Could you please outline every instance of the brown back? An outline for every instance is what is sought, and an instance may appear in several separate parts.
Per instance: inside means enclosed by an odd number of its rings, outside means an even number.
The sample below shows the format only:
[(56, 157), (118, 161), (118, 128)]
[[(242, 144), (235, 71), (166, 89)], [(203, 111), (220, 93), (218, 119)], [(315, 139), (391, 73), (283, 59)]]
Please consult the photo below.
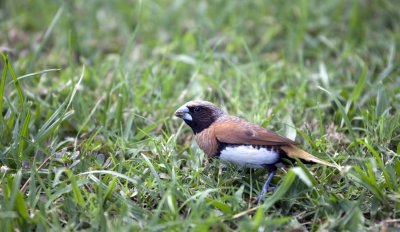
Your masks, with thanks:
[(230, 116), (226, 115), (221, 117), (214, 123), (212, 125), (217, 140), (224, 143), (233, 144), (265, 145), (273, 146), (292, 145), (296, 145), (297, 143), (285, 137), (268, 130), (257, 125), (246, 121), (237, 117)]

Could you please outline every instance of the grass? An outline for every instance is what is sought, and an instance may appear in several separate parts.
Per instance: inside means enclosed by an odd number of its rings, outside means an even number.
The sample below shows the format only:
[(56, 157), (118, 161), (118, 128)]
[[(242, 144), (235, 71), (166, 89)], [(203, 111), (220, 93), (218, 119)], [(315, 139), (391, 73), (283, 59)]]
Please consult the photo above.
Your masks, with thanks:
[[(364, 1), (352, 0), (317, 1), (313, 0), (289, 1), (149, 1), (7, 1), (0, 2), (0, 45), (2, 52), (0, 63), (0, 159), (1, 167), (0, 208), (0, 225), (3, 231), (54, 230), (174, 231), (213, 230), (265, 231), (299, 229), (305, 230), (394, 231), (400, 227), (400, 74), (399, 70), (400, 26), (399, 2), (394, 0)], [(196, 97), (217, 103), (231, 113), (295, 139), (309, 152), (344, 167), (341, 171), (317, 165), (301, 165), (281, 170), (273, 180), (278, 187), (274, 193), (269, 193), (262, 206), (256, 207), (252, 201), (259, 193), (267, 173), (262, 170), (252, 170), (241, 173), (232, 165), (223, 173), (217, 160), (208, 160), (195, 144), (190, 129), (172, 116), (175, 108)]]

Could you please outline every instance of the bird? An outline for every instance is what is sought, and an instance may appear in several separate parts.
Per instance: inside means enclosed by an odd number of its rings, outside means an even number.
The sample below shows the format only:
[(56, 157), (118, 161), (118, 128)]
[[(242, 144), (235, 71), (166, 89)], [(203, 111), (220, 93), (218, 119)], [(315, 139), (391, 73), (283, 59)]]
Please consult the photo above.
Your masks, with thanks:
[(224, 162), (228, 162), (247, 167), (256, 168), (263, 168), (267, 170), (268, 176), (263, 186), (260, 194), (256, 199), (257, 205), (264, 198), (270, 187), (271, 182), (276, 173), (277, 169), (285, 166), (289, 161), (293, 161), (297, 158), (306, 163), (316, 163), (336, 168), (338, 168), (338, 165), (328, 162), (310, 154), (299, 147), (299, 144), (292, 140), (260, 126), (235, 116), (231, 116), (211, 102), (200, 100), (194, 100), (186, 103), (179, 107), (175, 112), (175, 116), (181, 118), (192, 130), (195, 136), (195, 140), (197, 144), (205, 153), (209, 158), (217, 158)]

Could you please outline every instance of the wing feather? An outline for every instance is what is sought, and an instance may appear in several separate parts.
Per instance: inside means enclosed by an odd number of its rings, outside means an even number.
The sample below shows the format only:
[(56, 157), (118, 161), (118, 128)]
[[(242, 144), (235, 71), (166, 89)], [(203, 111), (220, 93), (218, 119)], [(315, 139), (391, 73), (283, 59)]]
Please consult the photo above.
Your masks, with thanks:
[(228, 116), (230, 117), (225, 117), (217, 121), (214, 125), (214, 129), (215, 135), (218, 141), (225, 143), (232, 144), (238, 144), (261, 145), (277, 146), (288, 145), (296, 145), (297, 143), (285, 137), (261, 127), (257, 125), (236, 117)]

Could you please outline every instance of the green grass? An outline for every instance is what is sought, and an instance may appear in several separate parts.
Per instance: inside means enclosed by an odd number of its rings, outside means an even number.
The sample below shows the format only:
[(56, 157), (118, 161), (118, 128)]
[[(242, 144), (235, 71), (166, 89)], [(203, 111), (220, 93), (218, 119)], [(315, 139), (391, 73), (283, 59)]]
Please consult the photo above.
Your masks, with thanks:
[[(400, 52), (400, 2), (396, 0), (363, 1), (359, 0), (318, 1), (314, 0), (288, 1), (83, 1), (0, 1), (0, 46), (3, 54), (0, 60), (0, 161), (1, 165), (0, 208), (0, 225), (3, 231), (60, 230), (168, 231), (217, 230), (264, 231), (298, 229), (308, 230), (393, 231), (400, 227)], [(261, 206), (257, 208), (253, 203), (266, 177), (266, 172), (262, 170), (238, 173), (236, 167), (230, 165), (225, 173), (220, 171), (221, 164), (216, 160), (208, 160), (194, 142), (190, 129), (173, 116), (175, 109), (186, 101), (197, 98), (212, 101), (229, 112), (295, 139), (309, 152), (344, 167), (339, 171), (318, 165), (301, 165), (280, 171), (273, 181), (278, 187), (274, 193), (269, 193)]]

